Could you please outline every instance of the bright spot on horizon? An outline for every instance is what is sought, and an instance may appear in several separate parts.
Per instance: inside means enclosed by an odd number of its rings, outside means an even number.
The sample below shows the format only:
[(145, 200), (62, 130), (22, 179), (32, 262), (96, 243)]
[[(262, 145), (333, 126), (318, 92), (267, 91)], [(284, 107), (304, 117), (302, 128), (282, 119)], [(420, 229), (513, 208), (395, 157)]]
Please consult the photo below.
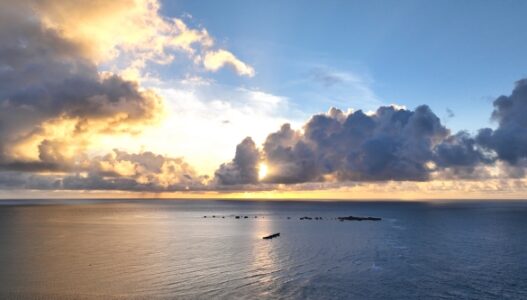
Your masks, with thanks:
[(268, 168), (266, 164), (265, 163), (261, 163), (259, 166), (258, 173), (258, 179), (261, 180), (265, 178), (267, 174), (268, 170)]

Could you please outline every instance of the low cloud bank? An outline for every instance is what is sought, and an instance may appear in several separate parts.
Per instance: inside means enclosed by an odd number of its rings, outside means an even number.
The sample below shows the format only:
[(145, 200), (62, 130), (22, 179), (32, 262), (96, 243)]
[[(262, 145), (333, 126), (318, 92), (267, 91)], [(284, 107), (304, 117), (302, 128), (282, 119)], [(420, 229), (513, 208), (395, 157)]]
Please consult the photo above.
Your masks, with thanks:
[[(234, 158), (218, 167), (213, 177), (198, 175), (194, 169), (181, 158), (173, 158), (148, 152), (133, 154), (118, 150), (106, 155), (91, 157), (78, 155), (74, 161), (62, 158), (60, 148), (55, 148), (53, 142), (41, 142), (39, 160), (31, 162), (3, 161), (0, 167), (0, 185), (3, 189), (18, 188), (24, 189), (115, 190), (161, 192), (180, 191), (232, 191), (247, 190), (251, 191), (281, 189), (287, 190), (332, 188), (385, 182), (428, 182), (446, 180), (492, 180), (494, 186), (509, 186), (495, 184), (496, 180), (504, 180), (524, 177), (527, 158), (527, 123), (523, 117), (527, 112), (527, 80), (520, 80), (511, 95), (499, 97), (494, 103), (495, 109), (491, 117), (499, 123), (495, 129), (485, 128), (473, 136), (464, 131), (452, 133), (428, 106), (422, 105), (413, 110), (394, 106), (384, 106), (369, 114), (360, 111), (346, 112), (333, 108), (326, 113), (312, 116), (301, 129), (296, 130), (286, 123), (275, 132), (270, 133), (262, 146), (256, 145), (250, 137), (245, 138), (236, 148)], [(268, 172), (262, 176), (260, 168), (265, 164)]]
[[(232, 161), (221, 164), (211, 178), (199, 174), (182, 158), (165, 156), (146, 151), (135, 153), (117, 150), (107, 154), (87, 151), (91, 143), (97, 145), (98, 137), (116, 134), (134, 135), (159, 120), (166, 111), (163, 100), (155, 91), (141, 88), (140, 78), (149, 63), (166, 64), (174, 60), (174, 52), (182, 55), (203, 71), (215, 72), (224, 67), (230, 67), (241, 76), (255, 76), (254, 69), (230, 52), (216, 47), (213, 39), (204, 28), (191, 29), (181, 19), (169, 19), (159, 15), (160, 3), (154, 0), (116, 1), (87, 5), (77, 1), (65, 1), (58, 5), (52, 1), (21, 0), (0, 2), (0, 189), (165, 191), (268, 190), (278, 188), (321, 189), (325, 187), (384, 182), (424, 182), (447, 179), (504, 179), (525, 177), (527, 159), (527, 79), (519, 80), (510, 96), (502, 96), (495, 100), (491, 118), (497, 122), (496, 129), (484, 128), (473, 136), (465, 132), (452, 133), (428, 106), (422, 105), (413, 110), (392, 106), (382, 106), (372, 113), (360, 111), (346, 112), (332, 107), (329, 112), (313, 116), (298, 130), (287, 124), (270, 133), (262, 145), (256, 145), (250, 137), (245, 138), (236, 148)], [(327, 87), (352, 83), (357, 80), (344, 74), (330, 74), (322, 70), (314, 73), (313, 78)], [(271, 98), (260, 92), (252, 92), (253, 97), (260, 102), (259, 110), (277, 106), (281, 99)], [(114, 72), (98, 70), (100, 64), (108, 64)], [(268, 170), (265, 175), (261, 169), (264, 164)]]

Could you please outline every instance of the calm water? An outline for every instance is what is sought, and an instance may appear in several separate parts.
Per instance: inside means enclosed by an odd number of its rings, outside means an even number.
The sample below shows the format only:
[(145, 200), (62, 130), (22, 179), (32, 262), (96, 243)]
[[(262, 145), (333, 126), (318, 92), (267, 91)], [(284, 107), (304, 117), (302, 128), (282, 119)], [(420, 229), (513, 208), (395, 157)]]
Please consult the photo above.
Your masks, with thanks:
[[(141, 201), (84, 201), (0, 201), (0, 298), (28, 299), (195, 298), (289, 298), (419, 299), (437, 298), (448, 299), (527, 299), (527, 202), (415, 203), (365, 203), (190, 201), (147, 200)], [(330, 218), (352, 214), (383, 217), (381, 222), (340, 222)], [(261, 240), (262, 236), (280, 231), (281, 237), (271, 240)], [(325, 220), (299, 221), (301, 216), (321, 216)], [(248, 215), (248, 219), (234, 219), (235, 215)]]

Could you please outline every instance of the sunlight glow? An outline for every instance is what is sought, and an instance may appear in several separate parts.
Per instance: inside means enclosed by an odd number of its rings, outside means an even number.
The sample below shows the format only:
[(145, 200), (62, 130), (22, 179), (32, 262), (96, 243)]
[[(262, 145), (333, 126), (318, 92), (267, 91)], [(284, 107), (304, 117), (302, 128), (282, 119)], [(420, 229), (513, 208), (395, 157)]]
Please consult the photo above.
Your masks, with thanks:
[(268, 169), (267, 165), (265, 163), (261, 163), (259, 166), (258, 172), (258, 176), (259, 180), (260, 180), (264, 179), (267, 175)]

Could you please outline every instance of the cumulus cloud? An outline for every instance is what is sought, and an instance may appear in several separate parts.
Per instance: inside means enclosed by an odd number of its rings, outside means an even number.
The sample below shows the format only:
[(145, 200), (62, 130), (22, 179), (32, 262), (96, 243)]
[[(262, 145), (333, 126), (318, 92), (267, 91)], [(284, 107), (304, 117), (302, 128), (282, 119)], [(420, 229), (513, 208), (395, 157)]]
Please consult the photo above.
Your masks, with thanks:
[[(381, 107), (372, 115), (366, 115), (361, 110), (346, 115), (341, 111), (333, 109), (330, 113), (312, 117), (305, 125), (303, 137), (291, 146), (276, 145), (272, 141), (271, 135), (264, 148), (266, 157), (271, 165), (276, 165), (280, 166), (294, 163), (297, 171), (291, 174), (287, 180), (291, 181), (314, 180), (323, 180), (327, 178), (334, 178), (340, 180), (374, 181), (381, 180), (426, 180), (428, 176), (427, 164), (433, 157), (432, 148), (448, 134), (448, 130), (442, 126), (439, 120), (428, 107), (422, 106), (413, 111), (398, 109), (391, 107)], [(276, 155), (277, 152), (287, 153), (287, 155)], [(269, 180), (276, 181), (271, 175)]]
[(203, 62), (206, 69), (214, 72), (227, 65), (231, 67), (240, 75), (251, 77), (255, 75), (254, 69), (237, 58), (230, 52), (225, 50), (218, 50), (216, 51), (211, 51), (206, 53)]
[(516, 86), (510, 96), (501, 96), (494, 101), (494, 110), (491, 117), (498, 122), (498, 127), (494, 130), (489, 128), (481, 129), (477, 135), (477, 139), (479, 143), (487, 148), (496, 152), (498, 158), (512, 165), (520, 164), (527, 156), (527, 79), (522, 79), (516, 83)]
[[(428, 106), (422, 105), (412, 111), (402, 107), (392, 106), (383, 106), (370, 115), (360, 111), (346, 113), (333, 107), (328, 113), (313, 116), (300, 130), (293, 130), (289, 124), (284, 124), (279, 131), (269, 134), (261, 149), (252, 151), (258, 151), (260, 160), (250, 162), (253, 168), (262, 163), (268, 164), (268, 175), (259, 182), (263, 184), (291, 184), (325, 182), (330, 183), (396, 181), (427, 181), (435, 179), (462, 178), (470, 178), (490, 176), (485, 168), (495, 162), (493, 154), (483, 149), (472, 136), (465, 132), (453, 134), (446, 128)], [(224, 184), (242, 184), (246, 179), (238, 176), (228, 182), (218, 181)]]
[(474, 167), (481, 163), (488, 164), (493, 162), (494, 160), (491, 154), (484, 152), (473, 137), (466, 132), (460, 132), (454, 135), (449, 136), (440, 144), (435, 149), (435, 154), (436, 156), (434, 160), (437, 165), (441, 167), (450, 167), (454, 166), (459, 167)]
[(234, 185), (253, 184), (258, 182), (258, 172), (259, 152), (253, 140), (248, 137), (243, 140), (236, 148), (235, 157), (231, 162), (222, 164), (215, 173), (216, 179), (220, 185)]
[(9, 2), (0, 5), (0, 106), (0, 165), (22, 168), (22, 163), (41, 168), (47, 165), (52, 169), (66, 168), (79, 153), (83, 151), (86, 144), (96, 134), (107, 132), (132, 132), (147, 123), (155, 121), (163, 110), (162, 100), (152, 91), (141, 89), (136, 83), (128, 81), (115, 74), (102, 74), (98, 72), (96, 63), (85, 52), (83, 45), (64, 37), (63, 33), (45, 25), (43, 20), (34, 15), (32, 3), (19, 1), (11, 6)]
[[(515, 88), (510, 96), (501, 96), (494, 101), (494, 111), (491, 118), (499, 123), (496, 129), (484, 128), (475, 136), (463, 131), (453, 134), (446, 128), (428, 106), (422, 105), (413, 110), (395, 106), (383, 106), (370, 113), (359, 111), (344, 112), (333, 107), (328, 113), (315, 115), (299, 130), (294, 130), (289, 124), (285, 124), (276, 132), (269, 134), (259, 151), (260, 161), (254, 162), (255, 166), (261, 163), (267, 163), (269, 170), (268, 175), (260, 180), (261, 184), (275, 184), (336, 183), (394, 181), (428, 181), (457, 179), (474, 180), (504, 180), (524, 177), (527, 162), (527, 79), (517, 81)], [(244, 181), (238, 177), (238, 183)]]
[[(138, 79), (148, 63), (169, 64), (180, 54), (187, 55), (191, 61), (202, 64), (201, 57), (209, 53), (214, 54), (236, 68), (236, 72), (243, 69), (242, 75), (254, 74), (254, 70), (248, 65), (226, 50), (214, 48), (214, 39), (205, 28), (190, 28), (182, 19), (165, 17), (160, 14), (160, 4), (158, 0), (81, 1), (68, 0), (59, 2), (51, 0), (38, 1), (34, 0), (26, 0), (18, 3), (25, 3), (31, 7), (42, 21), (43, 25), (58, 32), (67, 39), (81, 45), (85, 54), (88, 55), (98, 63), (111, 61), (118, 66), (117, 70), (127, 78)], [(221, 67), (225, 64), (220, 64), (215, 70)]]
[(259, 182), (276, 184), (335, 183), (393, 181), (426, 181), (458, 179), (475, 180), (497, 180), (524, 177), (527, 162), (527, 79), (517, 81), (515, 88), (510, 96), (501, 96), (494, 101), (495, 109), (491, 117), (499, 123), (497, 129), (483, 128), (475, 137), (464, 131), (453, 134), (446, 128), (428, 106), (420, 106), (413, 110), (395, 106), (384, 106), (371, 113), (359, 111), (346, 113), (333, 107), (328, 113), (313, 116), (300, 130), (293, 130), (289, 124), (283, 125), (279, 131), (269, 134), (260, 151), (260, 161), (253, 164), (268, 163), (269, 174)]
[(290, 124), (284, 124), (279, 131), (271, 134), (267, 138), (263, 147), (263, 155), (265, 160), (271, 166), (270, 173), (265, 179), (266, 182), (277, 183), (294, 183), (312, 181), (316, 179), (317, 174), (316, 169), (315, 154), (313, 150), (302, 138), (301, 134), (291, 129)]

